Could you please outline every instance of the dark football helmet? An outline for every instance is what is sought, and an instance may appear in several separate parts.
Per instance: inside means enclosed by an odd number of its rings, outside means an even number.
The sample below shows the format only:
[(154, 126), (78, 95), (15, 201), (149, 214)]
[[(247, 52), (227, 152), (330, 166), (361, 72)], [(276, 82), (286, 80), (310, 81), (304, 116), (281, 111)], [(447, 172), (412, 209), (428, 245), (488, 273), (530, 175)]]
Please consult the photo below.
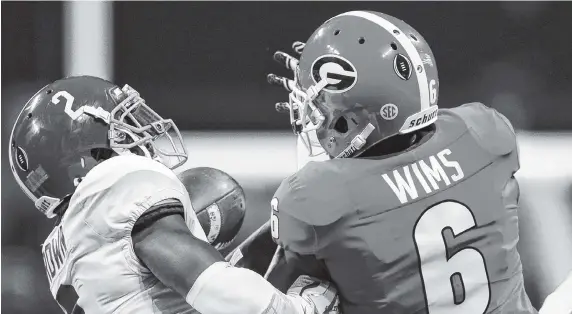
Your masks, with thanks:
[(108, 81), (96, 77), (86, 76), (77, 76), (56, 81), (39, 90), (26, 104), (17, 118), (11, 134), (9, 152), (10, 165), (16, 180), (25, 193), (34, 201), (36, 207), (48, 217), (54, 217), (56, 208), (71, 196), (82, 178), (98, 163), (117, 154), (137, 154), (158, 160), (173, 169), (183, 164), (187, 159), (187, 153), (180, 132), (172, 120), (162, 118), (146, 104), (137, 91), (127, 85), (122, 88)]
[[(269, 82), (280, 84), (290, 91), (289, 102), (286, 107), (290, 110), (291, 122), (295, 131), (307, 140), (307, 134), (315, 131), (320, 144), (331, 157), (340, 158), (357, 156), (375, 144), (394, 135), (410, 133), (432, 124), (437, 118), (437, 104), (439, 85), (437, 67), (430, 47), (417, 31), (401, 20), (379, 12), (354, 11), (341, 14), (328, 20), (315, 31), (304, 45), (295, 45), (295, 50), (302, 53), (299, 61), (278, 51), (275, 58), (294, 71), (294, 81), (270, 75)], [(308, 142), (307, 147), (313, 146)]]

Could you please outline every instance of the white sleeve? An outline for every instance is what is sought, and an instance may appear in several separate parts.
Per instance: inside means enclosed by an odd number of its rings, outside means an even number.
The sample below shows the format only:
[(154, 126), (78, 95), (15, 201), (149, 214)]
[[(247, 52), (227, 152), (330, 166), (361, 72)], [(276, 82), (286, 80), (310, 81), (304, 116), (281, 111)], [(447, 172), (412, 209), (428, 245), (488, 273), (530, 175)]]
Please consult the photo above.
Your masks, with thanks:
[(317, 304), (333, 304), (337, 297), (336, 292), (332, 285), (327, 285), (328, 294), (322, 291), (318, 292), (314, 290), (301, 288), (309, 286), (306, 280), (293, 285), (292, 293), (285, 295), (275, 288), (260, 275), (247, 269), (233, 267), (225, 262), (217, 262), (205, 270), (198, 278), (186, 297), (186, 301), (198, 311), (203, 314), (238, 314), (242, 313), (255, 314), (285, 314), (326, 313), (324, 308), (318, 308)]
[(546, 298), (538, 314), (572, 314), (572, 271), (561, 285), (557, 287), (555, 291)]

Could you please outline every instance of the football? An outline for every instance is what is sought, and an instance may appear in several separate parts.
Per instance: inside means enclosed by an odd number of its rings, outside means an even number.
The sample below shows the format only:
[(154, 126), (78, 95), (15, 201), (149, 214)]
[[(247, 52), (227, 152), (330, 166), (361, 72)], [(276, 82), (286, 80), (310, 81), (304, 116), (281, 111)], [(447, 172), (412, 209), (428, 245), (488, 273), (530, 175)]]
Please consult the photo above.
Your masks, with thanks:
[(197, 167), (188, 169), (178, 174), (179, 178), (185, 186), (190, 196), (191, 202), (200, 223), (207, 236), (208, 242), (220, 251), (230, 245), (238, 233), (242, 225), (244, 219), (246, 207), (246, 198), (243, 190), (236, 180), (226, 173), (218, 169), (207, 167)]

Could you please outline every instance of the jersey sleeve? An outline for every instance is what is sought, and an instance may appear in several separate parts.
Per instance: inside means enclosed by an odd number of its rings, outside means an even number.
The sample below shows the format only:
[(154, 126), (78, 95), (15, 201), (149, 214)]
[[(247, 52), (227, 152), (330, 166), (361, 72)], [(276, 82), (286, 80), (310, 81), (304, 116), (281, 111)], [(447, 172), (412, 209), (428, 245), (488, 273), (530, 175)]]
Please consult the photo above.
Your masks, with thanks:
[(271, 220), (272, 236), (275, 242), (280, 246), (291, 251), (303, 254), (312, 254), (315, 252), (317, 239), (313, 226), (306, 222), (293, 216), (289, 211), (292, 206), (299, 206), (299, 205), (287, 183), (283, 182), (277, 191), (272, 201), (272, 213)]
[(171, 199), (154, 205), (138, 218), (132, 230), (132, 236), (146, 229), (159, 220), (165, 217), (173, 215), (179, 215), (184, 217), (184, 209), (179, 200)]
[(457, 113), (462, 117), (468, 128), (473, 135), (478, 140), (479, 144), (485, 148), (493, 154), (502, 155), (508, 154), (517, 148), (516, 137), (513, 127), (507, 118), (495, 109), (486, 106), (480, 103), (469, 103), (456, 108)]
[(463, 119), (472, 135), (476, 139), (480, 146), (491, 154), (501, 156), (510, 155), (509, 158), (514, 158), (515, 162), (515, 168), (519, 169), (518, 145), (516, 135), (513, 127), (509, 120), (502, 114), (496, 110), (479, 103), (470, 103), (461, 106), (455, 109)]
[(350, 197), (342, 197), (347, 194), (343, 187), (344, 183), (335, 178), (336, 170), (328, 160), (320, 162), (310, 162), (295, 174), (284, 180), (276, 192), (271, 204), (273, 227), (272, 233), (276, 242), (286, 249), (301, 254), (315, 254), (329, 242), (334, 232), (328, 226), (341, 218), (346, 211), (352, 207)]

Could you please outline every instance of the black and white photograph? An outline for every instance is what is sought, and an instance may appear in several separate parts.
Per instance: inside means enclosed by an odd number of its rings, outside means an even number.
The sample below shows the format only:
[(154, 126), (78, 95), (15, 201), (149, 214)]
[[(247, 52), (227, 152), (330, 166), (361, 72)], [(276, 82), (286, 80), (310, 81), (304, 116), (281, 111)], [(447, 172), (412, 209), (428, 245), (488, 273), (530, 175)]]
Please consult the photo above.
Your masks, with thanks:
[(1, 312), (11, 314), (572, 314), (572, 1), (106, 1), (1, 1)]

